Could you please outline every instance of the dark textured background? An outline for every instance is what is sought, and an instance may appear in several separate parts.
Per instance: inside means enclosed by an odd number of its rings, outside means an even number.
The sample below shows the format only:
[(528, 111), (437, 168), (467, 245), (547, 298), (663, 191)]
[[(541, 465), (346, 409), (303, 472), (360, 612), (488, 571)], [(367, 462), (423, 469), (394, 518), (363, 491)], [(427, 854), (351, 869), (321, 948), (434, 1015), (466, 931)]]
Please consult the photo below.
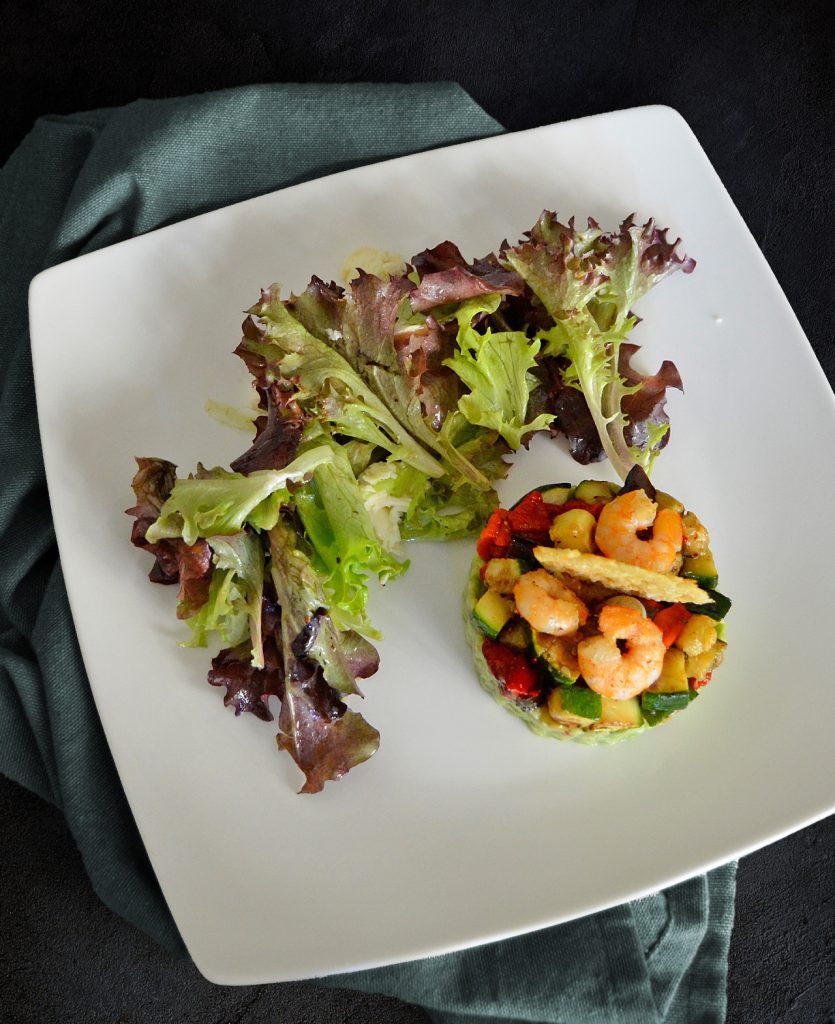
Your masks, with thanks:
[[(119, 3), (102, 0), (0, 0), (0, 161), (4, 160), (38, 116), (258, 82), (457, 80), (492, 115), (512, 130), (639, 104), (669, 103), (687, 118), (767, 257), (831, 380), (835, 379), (833, 180), (835, 176), (835, 5), (829, 0), (792, 3), (650, 2), (425, 2), (283, 3), (266, 0)], [(236, 989), (210, 986), (189, 963), (175, 961), (103, 907), (93, 894), (59, 814), (15, 785), (0, 778), (0, 1020), (15, 1024), (205, 1024), (426, 1022), (421, 1011), (380, 997), (316, 990), (303, 984)], [(730, 964), (728, 1021), (734, 1024), (834, 1024), (835, 819), (830, 819), (742, 860)]]

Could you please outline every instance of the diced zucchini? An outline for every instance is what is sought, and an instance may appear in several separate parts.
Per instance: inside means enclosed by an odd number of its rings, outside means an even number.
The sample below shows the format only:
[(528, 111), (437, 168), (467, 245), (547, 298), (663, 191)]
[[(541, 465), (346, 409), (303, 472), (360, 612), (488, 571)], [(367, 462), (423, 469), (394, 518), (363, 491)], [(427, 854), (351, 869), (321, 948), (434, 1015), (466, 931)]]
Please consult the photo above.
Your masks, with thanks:
[(685, 668), (685, 657), (684, 652), (675, 647), (671, 647), (666, 652), (660, 677), (641, 696), (641, 705), (645, 718), (654, 713), (669, 713), (687, 706), (690, 700), (687, 674)]
[(655, 692), (649, 689), (641, 694), (641, 708), (646, 712), (669, 712), (686, 707), (689, 702), (689, 694), (688, 690), (678, 693)]
[(555, 721), (562, 725), (578, 727), (585, 727), (594, 724), (595, 719), (581, 716), (567, 710), (563, 703), (563, 695), (570, 688), (556, 687), (549, 696), (547, 704), (548, 715)]
[(547, 504), (560, 505), (565, 503), (570, 499), (573, 489), (572, 485), (568, 484), (559, 483), (548, 485), (540, 489), (543, 502)]
[(682, 515), (685, 511), (685, 507), (679, 500), (664, 492), (657, 490), (655, 496), (655, 500), (659, 510), (664, 509), (671, 509)]
[(589, 504), (596, 504), (602, 502), (609, 502), (615, 494), (616, 486), (606, 481), (592, 480), (583, 480), (575, 489), (573, 497), (576, 500), (585, 502)]
[(513, 603), (492, 590), (487, 590), (474, 607), (473, 616), (476, 623), (482, 631), (488, 636), (495, 639), (513, 615)]
[(704, 554), (697, 556), (684, 558), (683, 569), (681, 575), (695, 580), (704, 590), (711, 590), (718, 585), (718, 572), (712, 555), (709, 551)]
[(531, 629), (528, 623), (518, 616), (513, 616), (502, 629), (497, 638), (503, 644), (515, 650), (525, 652), (529, 650), (531, 645)]
[(577, 717), (589, 720), (598, 720), (602, 712), (602, 697), (585, 686), (564, 686), (560, 688), (560, 705), (564, 711)]
[(569, 648), (569, 642), (564, 638), (533, 631), (531, 639), (531, 647), (536, 658), (545, 668), (553, 683), (569, 686), (573, 684), (580, 674), (575, 652)]
[(513, 558), (493, 558), (484, 566), (483, 581), (488, 588), (502, 594), (512, 593), (515, 584), (526, 570), (521, 560)]
[(599, 721), (595, 723), (594, 728), (607, 729), (620, 729), (639, 728), (643, 723), (643, 717), (639, 700), (635, 697), (624, 700), (616, 700), (601, 696), (601, 715)]
[(717, 621), (721, 621), (727, 614), (731, 607), (732, 603), (728, 597), (714, 589), (707, 589), (712, 599), (710, 603), (702, 604), (686, 604), (687, 609), (693, 613), (707, 615)]
[(569, 510), (556, 516), (552, 523), (549, 533), (551, 539), (556, 547), (571, 548), (586, 553), (594, 553), (596, 549), (594, 538), (596, 523), (594, 516), (586, 510), (577, 508)]
[(690, 700), (689, 692), (679, 693), (657, 693), (645, 690), (641, 697), (641, 704), (644, 712), (653, 713), (663, 712), (668, 713), (682, 709), (688, 705)]

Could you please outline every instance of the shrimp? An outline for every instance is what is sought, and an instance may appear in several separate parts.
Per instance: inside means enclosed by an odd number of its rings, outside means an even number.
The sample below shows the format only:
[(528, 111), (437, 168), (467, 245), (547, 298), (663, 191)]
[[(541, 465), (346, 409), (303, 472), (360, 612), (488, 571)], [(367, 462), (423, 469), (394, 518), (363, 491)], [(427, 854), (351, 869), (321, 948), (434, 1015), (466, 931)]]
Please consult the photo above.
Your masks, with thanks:
[(518, 612), (536, 631), (555, 636), (571, 635), (587, 621), (589, 613), (585, 604), (563, 583), (544, 569), (537, 569), (521, 576), (514, 586), (513, 594)]
[[(598, 619), (600, 634), (582, 640), (576, 650), (581, 673), (589, 688), (603, 696), (617, 700), (624, 700), (637, 695), (654, 683), (661, 673), (666, 649), (661, 631), (652, 620), (643, 617), (636, 609), (617, 605), (605, 605), (600, 611)], [(625, 641), (625, 650), (621, 651), (617, 641)]]
[[(657, 506), (641, 489), (620, 494), (602, 508), (595, 532), (595, 543), (607, 557), (661, 573), (669, 572), (675, 567), (683, 541), (682, 515), (672, 509), (664, 508), (656, 512)], [(642, 539), (638, 532), (651, 528), (652, 536), (648, 539)]]

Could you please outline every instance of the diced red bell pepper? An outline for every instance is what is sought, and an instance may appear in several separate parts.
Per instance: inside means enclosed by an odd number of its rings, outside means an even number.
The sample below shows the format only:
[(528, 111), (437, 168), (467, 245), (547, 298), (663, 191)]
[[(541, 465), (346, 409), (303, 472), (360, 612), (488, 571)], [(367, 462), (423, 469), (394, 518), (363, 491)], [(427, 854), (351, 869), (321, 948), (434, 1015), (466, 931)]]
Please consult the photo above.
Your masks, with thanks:
[(564, 512), (575, 509), (579, 509), (587, 511), (596, 519), (597, 519), (605, 503), (589, 503), (581, 500), (573, 499), (561, 504), (556, 505), (550, 504), (544, 505), (552, 518)]
[(514, 508), (507, 514), (513, 533), (532, 534), (548, 534), (552, 518), (545, 504), (539, 491), (532, 491)]
[(675, 603), (657, 612), (653, 620), (662, 633), (663, 641), (666, 647), (672, 646), (678, 638), (686, 624), (692, 616), (686, 607), (679, 603)]
[(521, 698), (537, 698), (541, 692), (537, 674), (524, 654), (516, 651), (493, 639), (485, 638), (482, 645), (482, 652), (493, 675), (503, 683), (507, 691)]
[(493, 512), (479, 537), (477, 544), (477, 553), (484, 562), (495, 557), (504, 557), (512, 538), (512, 529), (508, 519), (508, 511), (500, 508)]
[(712, 677), (712, 672), (708, 672), (704, 678), (699, 680), (694, 680), (691, 685), (694, 690), (700, 689), (708, 684)]

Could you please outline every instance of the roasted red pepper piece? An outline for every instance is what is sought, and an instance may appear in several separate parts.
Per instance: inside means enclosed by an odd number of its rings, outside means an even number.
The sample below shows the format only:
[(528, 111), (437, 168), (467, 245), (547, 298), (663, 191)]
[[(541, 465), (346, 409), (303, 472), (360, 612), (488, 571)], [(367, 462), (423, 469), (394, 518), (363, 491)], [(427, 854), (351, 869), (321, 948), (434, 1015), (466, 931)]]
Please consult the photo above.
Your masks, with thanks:
[(692, 616), (686, 607), (679, 602), (662, 609), (656, 613), (653, 620), (656, 626), (661, 630), (664, 644), (668, 648), (675, 643), (686, 624)]
[(712, 672), (708, 672), (704, 678), (699, 680), (695, 680), (691, 683), (691, 687), (695, 690), (699, 689), (707, 685), (710, 680), (712, 676)]
[(514, 533), (531, 534), (548, 534), (552, 518), (540, 492), (532, 491), (514, 508), (509, 513), (509, 522)]
[(520, 698), (537, 698), (540, 694), (540, 687), (536, 672), (524, 655), (493, 639), (485, 638), (482, 645), (482, 652), (493, 675), (503, 683), (507, 691)]
[(573, 499), (560, 505), (547, 504), (544, 506), (552, 518), (564, 512), (574, 509), (581, 509), (590, 512), (596, 520), (605, 503), (590, 503), (579, 500)]
[(512, 529), (508, 520), (509, 513), (502, 508), (494, 510), (477, 541), (477, 553), (484, 562), (495, 557), (504, 557), (512, 538)]

